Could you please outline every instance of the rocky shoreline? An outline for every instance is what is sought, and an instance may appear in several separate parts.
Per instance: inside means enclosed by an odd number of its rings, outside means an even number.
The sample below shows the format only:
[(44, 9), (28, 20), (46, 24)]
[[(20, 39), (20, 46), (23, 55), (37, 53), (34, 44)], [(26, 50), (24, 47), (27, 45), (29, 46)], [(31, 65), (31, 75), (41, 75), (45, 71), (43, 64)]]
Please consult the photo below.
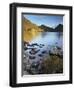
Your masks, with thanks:
[(55, 45), (49, 46), (47, 47), (51, 47), (50, 48), (46, 50), (42, 49), (47, 46), (43, 44), (34, 43), (30, 44), (29, 42), (23, 42), (23, 49), (24, 47), (23, 54), (23, 76), (25, 73), (24, 74), (25, 70), (27, 73), (32, 75), (39, 74), (48, 74), (59, 73), (63, 73), (63, 51), (61, 47)]

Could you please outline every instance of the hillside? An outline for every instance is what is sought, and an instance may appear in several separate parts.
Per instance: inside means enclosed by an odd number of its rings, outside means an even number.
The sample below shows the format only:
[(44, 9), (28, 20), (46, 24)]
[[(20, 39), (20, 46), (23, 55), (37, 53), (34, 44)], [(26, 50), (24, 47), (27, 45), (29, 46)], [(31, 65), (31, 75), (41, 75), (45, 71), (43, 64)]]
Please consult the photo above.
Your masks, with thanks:
[(33, 29), (38, 31), (42, 31), (44, 30), (40, 28), (35, 24), (33, 23), (29, 20), (25, 18), (23, 20), (23, 29), (29, 31)]
[(55, 28), (55, 31), (60, 32), (58, 31), (62, 32), (63, 30), (63, 26), (64, 25), (60, 24)]
[(61, 24), (57, 25), (54, 29), (45, 25), (43, 25), (39, 26), (33, 23), (29, 20), (25, 18), (23, 18), (23, 28), (26, 32), (26, 30), (29, 31), (33, 30), (38, 31), (46, 31), (55, 32), (59, 32), (57, 31), (62, 32), (63, 30), (63, 25)]
[(37, 25), (33, 23), (29, 20), (25, 18), (24, 17), (22, 22), (23, 26), (23, 41), (27, 41), (28, 42), (32, 41), (32, 39), (33, 39), (39, 35), (41, 31), (42, 32), (45, 31), (37, 26)]
[(50, 27), (44, 25), (40, 25), (42, 26), (38, 26), (45, 31), (53, 31), (54, 29)]
[(64, 25), (61, 24), (57, 25), (54, 29), (50, 27), (43, 25), (39, 26), (40, 28), (47, 32), (49, 31), (52, 32), (62, 32), (63, 30), (63, 26)]

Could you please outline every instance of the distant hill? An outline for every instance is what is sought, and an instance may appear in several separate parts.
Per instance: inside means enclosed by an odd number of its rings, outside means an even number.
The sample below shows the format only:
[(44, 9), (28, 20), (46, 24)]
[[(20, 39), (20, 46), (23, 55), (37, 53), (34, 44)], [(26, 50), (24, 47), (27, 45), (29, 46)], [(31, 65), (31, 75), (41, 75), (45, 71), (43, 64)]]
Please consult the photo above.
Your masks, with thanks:
[(43, 31), (44, 30), (40, 28), (35, 24), (33, 23), (29, 20), (25, 18), (23, 20), (23, 28), (26, 32), (26, 29), (28, 31), (35, 30), (39, 31)]
[(56, 32), (62, 32), (63, 30), (63, 26), (64, 25), (60, 24), (59, 25), (54, 28), (54, 29), (50, 27), (44, 25), (38, 26), (45, 31)]
[(40, 25), (42, 26), (38, 26), (45, 31), (53, 31), (54, 29), (44, 25)]
[(59, 32), (63, 32), (63, 26), (64, 25), (60, 24), (55, 28), (55, 31)]
[(63, 30), (63, 25), (61, 24), (57, 25), (54, 29), (45, 25), (43, 25), (39, 26), (35, 24), (29, 20), (24, 17), (23, 20), (23, 30), (28, 31), (32, 31), (30, 30), (34, 31), (38, 31), (36, 32), (40, 31), (53, 32), (62, 32)]

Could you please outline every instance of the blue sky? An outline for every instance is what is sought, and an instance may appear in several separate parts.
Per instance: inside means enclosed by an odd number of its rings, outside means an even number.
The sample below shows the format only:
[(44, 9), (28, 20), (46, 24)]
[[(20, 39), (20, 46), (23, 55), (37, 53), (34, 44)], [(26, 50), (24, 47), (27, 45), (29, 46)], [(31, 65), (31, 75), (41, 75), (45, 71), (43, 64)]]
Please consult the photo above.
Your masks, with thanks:
[(63, 16), (59, 15), (40, 15), (28, 14), (24, 14), (22, 15), (33, 23), (37, 24), (39, 26), (43, 24), (44, 25), (55, 28), (58, 24), (63, 24)]

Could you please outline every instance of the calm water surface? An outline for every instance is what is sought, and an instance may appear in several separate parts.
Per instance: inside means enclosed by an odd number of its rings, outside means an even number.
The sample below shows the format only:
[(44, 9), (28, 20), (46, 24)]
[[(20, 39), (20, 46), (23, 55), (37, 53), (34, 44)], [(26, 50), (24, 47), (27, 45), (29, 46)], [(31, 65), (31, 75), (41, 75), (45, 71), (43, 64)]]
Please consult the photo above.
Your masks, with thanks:
[[(34, 56), (37, 58), (33, 59), (35, 61), (37, 61), (43, 58), (48, 56), (49, 50), (51, 50), (51, 47), (55, 46), (59, 46), (62, 50), (63, 48), (62, 49), (63, 45), (63, 33), (61, 32), (40, 32), (40, 34), (31, 40), (30, 43), (31, 44), (35, 43), (39, 44), (43, 44), (45, 45), (41, 48), (37, 47), (39, 46), (34, 46), (35, 49), (36, 47), (39, 51), (40, 48), (40, 51)], [(48, 52), (44, 54), (43, 57), (40, 57), (37, 55), (41, 54), (42, 50), (43, 52), (45, 50)], [(31, 56), (29, 52), (30, 52), (30, 50), (26, 50), (28, 51), (24, 51), (29, 55), (27, 56)], [(32, 59), (30, 60), (32, 61)], [(33, 55), (32, 54), (32, 56), (33, 56)]]
[(46, 46), (51, 45), (58, 45), (60, 47), (64, 46), (63, 45), (63, 33), (61, 32), (42, 32), (40, 35), (33, 39), (30, 43), (34, 43), (43, 44)]

